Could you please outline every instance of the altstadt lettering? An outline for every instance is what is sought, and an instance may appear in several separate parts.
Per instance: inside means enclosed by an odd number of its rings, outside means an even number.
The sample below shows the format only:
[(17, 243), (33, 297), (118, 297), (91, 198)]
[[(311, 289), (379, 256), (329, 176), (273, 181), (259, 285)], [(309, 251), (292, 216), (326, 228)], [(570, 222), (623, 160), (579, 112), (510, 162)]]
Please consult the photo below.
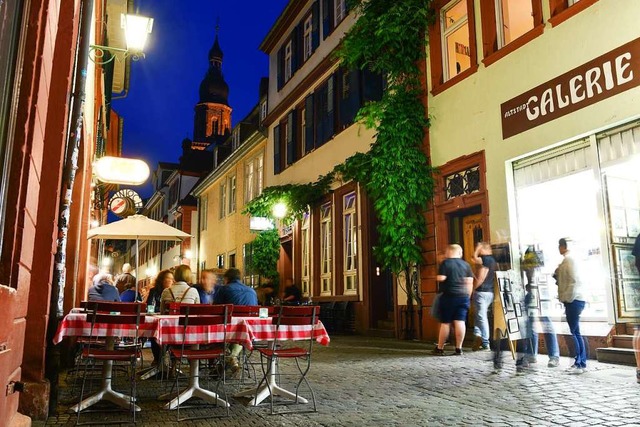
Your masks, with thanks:
[(506, 102), (501, 105), (503, 135), (504, 139), (545, 123), (621, 92), (640, 85), (640, 38), (633, 41), (568, 72)]

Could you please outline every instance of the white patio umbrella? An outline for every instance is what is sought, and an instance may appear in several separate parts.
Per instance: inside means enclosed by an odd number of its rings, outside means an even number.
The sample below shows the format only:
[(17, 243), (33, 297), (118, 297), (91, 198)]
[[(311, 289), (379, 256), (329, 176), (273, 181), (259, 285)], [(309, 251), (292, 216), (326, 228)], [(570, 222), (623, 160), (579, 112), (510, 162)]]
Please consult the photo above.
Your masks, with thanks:
[(136, 240), (136, 293), (138, 293), (139, 261), (139, 240), (161, 240), (180, 241), (191, 236), (191, 235), (164, 223), (149, 218), (143, 215), (133, 215), (124, 219), (88, 230), (88, 239)]

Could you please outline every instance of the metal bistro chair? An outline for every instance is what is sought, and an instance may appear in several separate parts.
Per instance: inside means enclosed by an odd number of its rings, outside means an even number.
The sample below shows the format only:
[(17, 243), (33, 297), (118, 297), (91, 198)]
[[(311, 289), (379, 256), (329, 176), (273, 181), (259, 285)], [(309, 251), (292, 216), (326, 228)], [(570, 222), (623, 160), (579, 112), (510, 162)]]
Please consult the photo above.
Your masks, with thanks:
[[(225, 350), (227, 342), (227, 326), (231, 321), (233, 309), (233, 304), (215, 305), (180, 304), (179, 309), (180, 315), (179, 324), (182, 328), (182, 342), (179, 348), (175, 347), (170, 348), (171, 355), (177, 363), (178, 372), (180, 371), (182, 360), (188, 361), (191, 365), (189, 382), (191, 393), (185, 400), (192, 396), (206, 399), (211, 398), (211, 394), (201, 388), (199, 382), (200, 374), (198, 365), (200, 361), (216, 359), (218, 366), (221, 366), (221, 375), (217, 376), (215, 392), (216, 396), (216, 407), (218, 402), (218, 391), (222, 382), (222, 390), (226, 404), (226, 416), (229, 416), (229, 407), (226, 389), (224, 385), (225, 379), (226, 358)], [(188, 348), (192, 346), (185, 343), (190, 332), (199, 327), (211, 325), (222, 325), (223, 331), (223, 337), (222, 346), (210, 349)], [(198, 417), (180, 418), (180, 397), (177, 399), (177, 421), (192, 419), (212, 418), (210, 414)], [(175, 374), (175, 387), (180, 396), (180, 386), (179, 381), (180, 375)]]
[[(240, 380), (240, 384), (245, 384), (245, 371), (247, 378), (251, 379), (252, 378), (251, 374), (253, 373), (253, 383), (255, 384), (257, 380), (255, 365), (260, 362), (252, 362), (251, 360), (254, 350), (261, 348), (268, 348), (269, 343), (265, 341), (254, 341), (252, 344), (253, 350), (248, 350), (243, 347), (242, 354), (242, 374)], [(234, 317), (253, 318), (259, 318), (260, 314), (260, 309), (267, 309), (268, 315), (270, 318), (277, 314), (278, 307), (274, 306), (244, 305), (234, 305), (234, 309), (233, 313)]]
[[(276, 327), (275, 338), (266, 349), (261, 348), (257, 349), (261, 356), (262, 368), (264, 375), (256, 390), (256, 401), (258, 391), (264, 383), (269, 389), (271, 415), (275, 414), (274, 409), (274, 388), (278, 387), (275, 383), (275, 377), (293, 376), (298, 374), (292, 374), (286, 375), (279, 372), (272, 372), (278, 365), (279, 359), (294, 359), (300, 378), (295, 387), (295, 398), (294, 403), (300, 403), (299, 388), (303, 381), (311, 393), (313, 404), (313, 412), (317, 412), (315, 394), (306, 376), (311, 366), (311, 358), (314, 339), (312, 330), (305, 346), (280, 347), (279, 332), (283, 326), (298, 325), (308, 325), (313, 328), (319, 320), (320, 306), (280, 306), (278, 315), (272, 319)], [(265, 370), (265, 360), (268, 364)]]
[[(82, 357), (85, 362), (85, 366), (80, 396), (80, 402), (77, 406), (77, 417), (76, 424), (80, 424), (80, 417), (82, 410), (88, 367), (91, 362), (102, 361), (104, 367), (104, 363), (123, 362), (128, 362), (130, 371), (130, 393), (128, 401), (130, 410), (132, 414), (132, 422), (136, 423), (136, 413), (139, 409), (136, 404), (136, 371), (137, 359), (141, 357), (142, 350), (139, 344), (140, 325), (145, 321), (146, 304), (140, 303), (124, 303), (94, 301), (86, 303), (87, 317), (91, 324), (89, 338), (85, 347), (82, 351)], [(109, 345), (105, 347), (95, 345), (98, 341), (99, 336), (96, 330), (96, 324), (116, 325), (132, 325), (135, 332), (132, 345), (111, 349)], [(111, 385), (113, 374), (113, 367), (103, 370), (102, 389), (88, 402), (87, 406), (103, 399), (122, 405), (123, 395), (112, 390)], [(113, 421), (102, 420), (96, 424), (121, 424), (123, 420)], [(110, 341), (116, 337), (109, 337)]]

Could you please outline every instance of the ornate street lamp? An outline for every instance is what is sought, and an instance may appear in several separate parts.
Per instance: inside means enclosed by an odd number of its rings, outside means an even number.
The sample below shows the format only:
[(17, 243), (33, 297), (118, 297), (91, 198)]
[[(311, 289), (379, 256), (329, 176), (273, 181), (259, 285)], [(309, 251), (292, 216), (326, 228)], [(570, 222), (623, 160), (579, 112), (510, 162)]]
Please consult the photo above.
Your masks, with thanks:
[[(127, 49), (97, 45), (90, 45), (90, 52), (93, 52), (93, 58), (90, 54), (89, 58), (95, 63), (101, 65), (107, 64), (115, 59), (118, 53), (125, 59), (129, 57), (136, 61), (146, 56), (143, 51), (146, 43), (147, 37), (152, 31), (153, 23), (153, 18), (131, 14), (121, 14), (121, 28), (125, 29), (125, 34)], [(113, 53), (105, 59), (105, 52)]]

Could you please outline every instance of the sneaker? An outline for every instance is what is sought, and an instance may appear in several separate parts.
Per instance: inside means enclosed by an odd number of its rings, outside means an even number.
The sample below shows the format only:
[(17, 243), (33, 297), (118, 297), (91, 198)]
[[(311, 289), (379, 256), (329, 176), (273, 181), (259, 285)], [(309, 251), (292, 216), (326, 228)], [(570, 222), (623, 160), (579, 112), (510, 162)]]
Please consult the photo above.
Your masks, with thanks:
[(534, 356), (527, 356), (527, 360), (529, 364), (536, 364), (537, 362), (537, 358)]
[(559, 366), (559, 359), (557, 358), (550, 358), (547, 366), (549, 367), (547, 368), (554, 368)]
[(573, 375), (578, 375), (582, 374), (586, 372), (586, 368), (578, 367), (576, 367), (572, 370), (567, 372), (570, 374)]
[(430, 353), (433, 355), (440, 356), (444, 356), (444, 350), (437, 347)]
[(476, 350), (479, 351), (491, 351), (490, 346), (489, 344), (483, 344)]
[(461, 348), (456, 348), (455, 351), (454, 355), (457, 356), (462, 356), (463, 354), (463, 352)]
[(516, 363), (516, 374), (520, 374), (524, 373), (529, 366), (529, 364), (528, 360), (524, 357), (522, 358), (517, 360)]

